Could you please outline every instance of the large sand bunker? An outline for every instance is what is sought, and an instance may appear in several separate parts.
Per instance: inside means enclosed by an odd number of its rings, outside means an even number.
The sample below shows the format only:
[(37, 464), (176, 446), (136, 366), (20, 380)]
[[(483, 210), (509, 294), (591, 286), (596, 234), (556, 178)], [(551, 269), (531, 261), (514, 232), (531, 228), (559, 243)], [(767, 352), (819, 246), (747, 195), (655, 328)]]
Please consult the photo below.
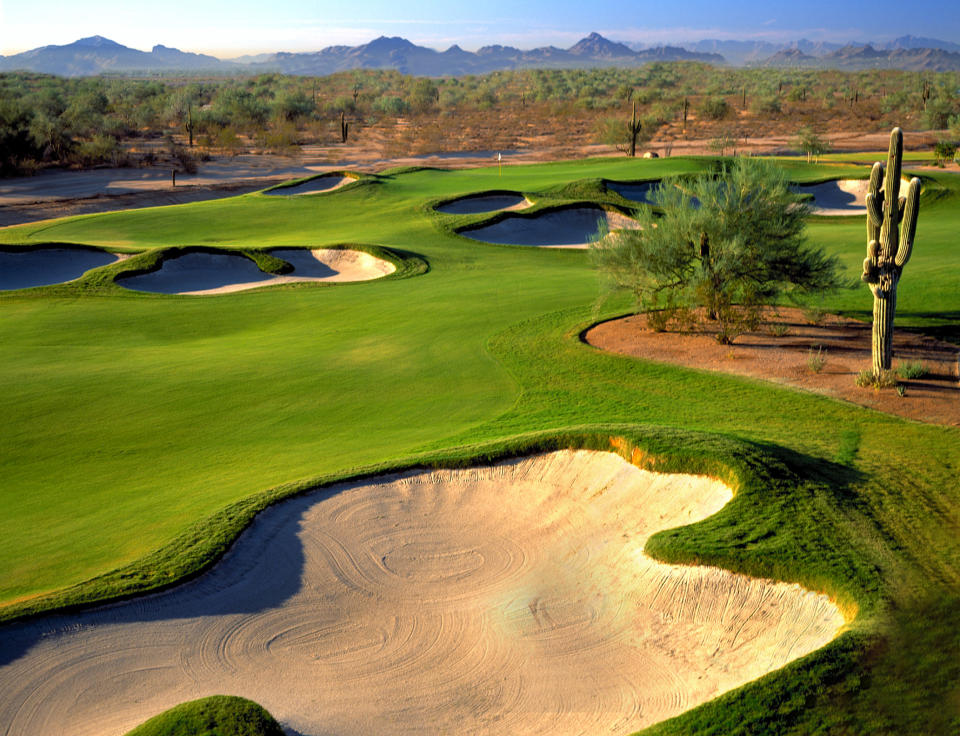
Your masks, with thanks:
[(510, 215), (491, 225), (461, 230), (459, 234), (472, 239), (489, 243), (560, 248), (585, 249), (603, 227), (608, 231), (638, 227), (635, 221), (621, 214), (609, 212), (597, 207), (577, 207), (552, 210), (533, 216)]
[(67, 282), (78, 278), (89, 270), (117, 261), (121, 256), (99, 250), (80, 248), (44, 248), (46, 249), (15, 251), (0, 251), (0, 290), (13, 290)]
[(260, 703), (300, 734), (521, 734), (626, 733), (682, 712), (826, 644), (844, 622), (827, 598), (793, 585), (746, 577), (713, 568), (661, 565), (642, 554), (646, 539), (658, 530), (694, 522), (718, 511), (733, 495), (722, 483), (703, 477), (655, 474), (640, 470), (610, 452), (563, 451), (478, 468), (411, 472), (347, 484), (283, 503), (262, 513), (212, 572), (172, 591), (82, 614), (55, 616), (6, 628), (0, 638), (0, 732), (9, 735), (118, 734), (176, 703), (216, 693), (243, 695)]
[(464, 197), (440, 204), (435, 208), (438, 212), (449, 214), (478, 214), (502, 210), (507, 211), (522, 210), (533, 204), (522, 195), (517, 193), (498, 193), (496, 194), (483, 194)]
[(260, 270), (252, 260), (237, 254), (196, 252), (165, 260), (160, 269), (149, 273), (118, 279), (119, 284), (130, 289), (155, 293), (190, 295), (206, 295), (228, 293), (284, 283), (311, 282), (340, 282), (372, 280), (396, 271), (392, 263), (362, 251), (328, 248), (324, 249), (275, 249), (270, 253), (294, 265), (294, 271), (288, 274), (272, 276)]
[(316, 177), (295, 185), (275, 188), (262, 192), (267, 195), (277, 195), (282, 196), (310, 194), (333, 191), (357, 180), (353, 177), (334, 175)]

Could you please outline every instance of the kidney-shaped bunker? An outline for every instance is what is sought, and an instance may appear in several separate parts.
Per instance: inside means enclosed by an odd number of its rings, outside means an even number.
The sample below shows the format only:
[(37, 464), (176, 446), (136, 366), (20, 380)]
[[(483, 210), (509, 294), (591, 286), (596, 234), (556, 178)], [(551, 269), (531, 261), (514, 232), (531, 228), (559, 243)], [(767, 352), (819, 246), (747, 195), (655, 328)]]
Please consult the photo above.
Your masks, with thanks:
[(598, 207), (581, 206), (572, 208), (555, 209), (532, 216), (508, 215), (501, 220), (486, 226), (461, 230), (460, 234), (472, 239), (489, 243), (560, 248), (587, 248), (589, 243), (596, 239), (602, 228), (608, 230), (636, 228), (636, 222), (620, 214), (608, 212)]
[(200, 295), (227, 293), (286, 283), (319, 281), (338, 282), (371, 280), (392, 273), (397, 268), (390, 262), (361, 251), (335, 248), (313, 249), (272, 249), (271, 254), (290, 263), (295, 268), (291, 273), (280, 275), (265, 274), (249, 257), (231, 253), (192, 252), (165, 260), (160, 269), (149, 273), (119, 278), (117, 283), (133, 290), (167, 294)]
[(436, 207), (436, 211), (447, 214), (478, 214), (502, 210), (517, 210), (527, 208), (532, 204), (521, 194), (513, 192), (493, 193), (472, 195), (442, 203)]
[(334, 190), (356, 181), (354, 177), (338, 175), (322, 175), (291, 186), (280, 186), (264, 192), (264, 194), (275, 196), (299, 195), (326, 192)]
[(32, 250), (4, 251), (0, 250), (0, 290), (13, 290), (45, 285), (64, 283), (78, 278), (91, 269), (106, 265), (119, 259), (118, 255), (94, 249), (60, 247)]

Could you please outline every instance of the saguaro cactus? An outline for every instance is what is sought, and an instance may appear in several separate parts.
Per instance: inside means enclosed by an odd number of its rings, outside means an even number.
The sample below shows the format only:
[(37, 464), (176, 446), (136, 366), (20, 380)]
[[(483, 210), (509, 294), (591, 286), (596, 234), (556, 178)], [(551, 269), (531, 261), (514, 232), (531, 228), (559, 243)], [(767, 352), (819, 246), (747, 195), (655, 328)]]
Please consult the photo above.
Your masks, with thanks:
[(898, 127), (891, 132), (887, 166), (877, 161), (872, 168), (866, 200), (867, 218), (867, 257), (864, 261), (862, 280), (868, 284), (874, 297), (872, 337), (872, 368), (875, 376), (891, 368), (894, 321), (898, 283), (904, 267), (911, 257), (919, 210), (920, 180), (915, 177), (910, 180), (906, 197), (899, 197), (901, 178), (903, 143), (902, 130)]

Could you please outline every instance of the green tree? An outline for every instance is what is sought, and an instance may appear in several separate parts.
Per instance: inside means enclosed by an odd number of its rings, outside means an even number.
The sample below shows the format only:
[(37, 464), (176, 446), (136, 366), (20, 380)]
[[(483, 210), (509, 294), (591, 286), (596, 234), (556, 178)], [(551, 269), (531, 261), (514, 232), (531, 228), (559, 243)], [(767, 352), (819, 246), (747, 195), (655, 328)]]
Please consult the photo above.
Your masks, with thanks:
[(707, 318), (720, 322), (718, 339), (726, 344), (757, 321), (760, 307), (784, 296), (821, 292), (839, 286), (837, 260), (805, 242), (804, 229), (809, 210), (789, 188), (783, 171), (771, 163), (742, 157), (724, 168), (719, 176), (703, 175), (685, 182), (662, 182), (652, 195), (653, 209), (644, 208), (639, 212), (640, 229), (616, 232), (592, 245), (592, 254), (597, 267), (608, 276), (612, 288), (632, 291), (642, 308), (702, 308)]
[(813, 159), (817, 159), (830, 150), (829, 145), (826, 141), (822, 139), (807, 125), (800, 129), (795, 143), (806, 156), (808, 163)]

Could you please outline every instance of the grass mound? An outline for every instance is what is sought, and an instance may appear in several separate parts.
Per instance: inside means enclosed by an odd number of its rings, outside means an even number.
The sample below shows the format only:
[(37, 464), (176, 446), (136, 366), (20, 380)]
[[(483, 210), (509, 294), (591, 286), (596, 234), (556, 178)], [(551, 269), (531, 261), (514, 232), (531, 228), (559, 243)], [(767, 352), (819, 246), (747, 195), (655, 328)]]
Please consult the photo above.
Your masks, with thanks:
[(129, 732), (126, 736), (283, 736), (284, 732), (275, 719), (257, 703), (240, 697), (217, 695), (184, 703), (156, 716)]

